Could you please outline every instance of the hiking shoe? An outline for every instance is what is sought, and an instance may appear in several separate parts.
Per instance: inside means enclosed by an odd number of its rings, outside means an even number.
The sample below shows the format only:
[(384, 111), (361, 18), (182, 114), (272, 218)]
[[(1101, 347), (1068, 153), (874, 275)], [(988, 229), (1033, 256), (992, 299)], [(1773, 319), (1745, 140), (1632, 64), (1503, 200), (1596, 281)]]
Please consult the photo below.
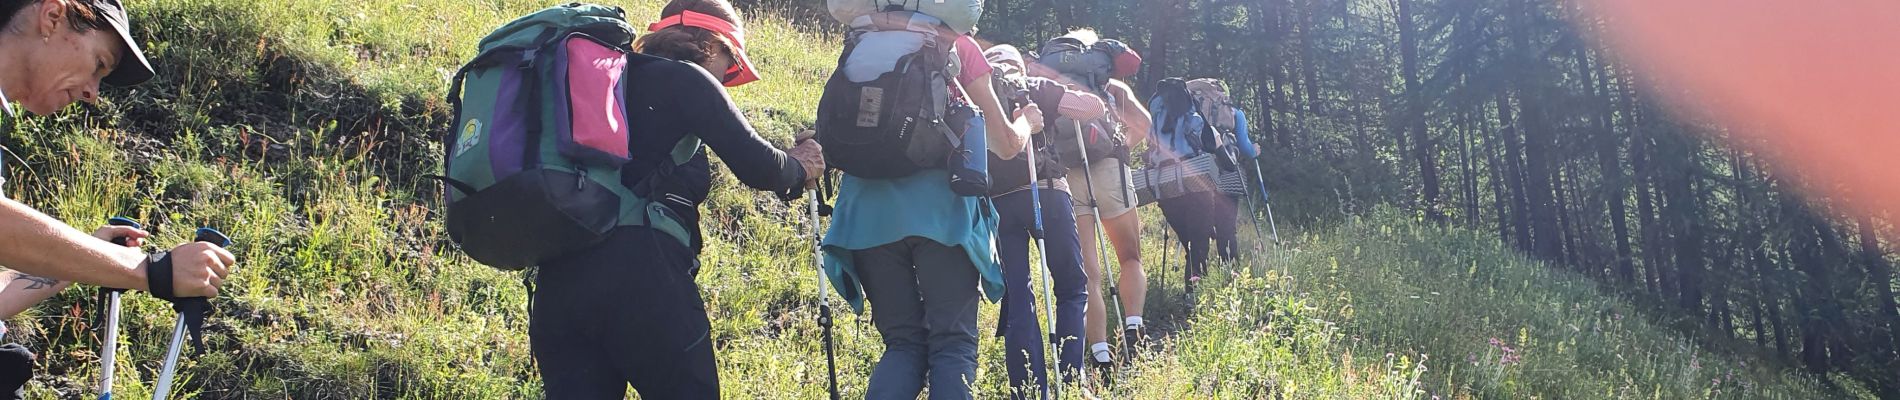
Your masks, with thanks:
[(1086, 362), (1088, 366), (1087, 371), (1083, 374), (1091, 374), (1100, 378), (1100, 383), (1104, 387), (1111, 386), (1114, 382), (1112, 376), (1115, 369), (1115, 360), (1113, 359), (1112, 352), (1104, 347), (1102, 348), (1094, 348), (1091, 353)]
[(1139, 350), (1145, 346), (1146, 342), (1142, 327), (1136, 326), (1123, 329), (1122, 343), (1122, 358), (1125, 362), (1133, 360), (1139, 353)]

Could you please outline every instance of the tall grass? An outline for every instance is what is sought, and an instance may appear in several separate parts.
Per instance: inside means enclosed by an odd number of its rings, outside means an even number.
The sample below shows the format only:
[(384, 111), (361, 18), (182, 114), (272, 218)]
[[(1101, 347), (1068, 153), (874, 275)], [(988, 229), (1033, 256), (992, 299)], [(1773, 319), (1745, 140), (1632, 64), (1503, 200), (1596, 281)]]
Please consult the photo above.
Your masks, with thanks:
[(1386, 208), (1310, 237), (1292, 264), (1297, 290), (1343, 324), (1354, 338), (1418, 356), (1432, 367), (1422, 378), (1429, 393), (1448, 398), (1755, 398), (1791, 399), (1872, 397), (1848, 381), (1834, 381), (1799, 372), (1784, 362), (1725, 347), (1721, 342), (1686, 336), (1658, 321), (1656, 312), (1598, 288), (1591, 279), (1516, 255), (1487, 233), (1462, 229), (1433, 227)]

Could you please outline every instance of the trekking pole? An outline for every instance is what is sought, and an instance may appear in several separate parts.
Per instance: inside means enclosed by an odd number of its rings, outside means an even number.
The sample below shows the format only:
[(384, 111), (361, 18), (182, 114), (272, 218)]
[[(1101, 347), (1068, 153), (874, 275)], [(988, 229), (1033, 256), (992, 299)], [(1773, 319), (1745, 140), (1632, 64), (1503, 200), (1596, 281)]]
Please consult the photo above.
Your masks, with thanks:
[[(1261, 229), (1260, 218), (1261, 213), (1260, 210), (1259, 201), (1251, 196), (1251, 192), (1249, 189), (1249, 193), (1245, 196), (1245, 203), (1248, 208), (1251, 224), (1256, 229), (1256, 251), (1264, 251), (1266, 246), (1262, 246), (1260, 240), (1270, 237)], [(1277, 243), (1274, 247), (1277, 249)], [(1243, 188), (1247, 185), (1243, 184)], [(1268, 262), (1276, 262), (1272, 260)]]
[(819, 317), (818, 322), (824, 332), (824, 349), (827, 365), (828, 387), (829, 395), (831, 400), (840, 400), (836, 371), (833, 338), (833, 323), (828, 298), (828, 283), (825, 271), (823, 267), (822, 240), (819, 220), (820, 194), (814, 194), (809, 203), (809, 209), (812, 233), (814, 254), (814, 263), (818, 279)]
[(1052, 271), (1049, 267), (1042, 210), (1040, 202), (1036, 159), (1035, 155), (1036, 151), (1032, 138), (1027, 154), (1027, 158), (1033, 221), (1031, 235), (1035, 240), (1039, 253), (1038, 260), (1043, 272), (1042, 280), (1046, 327), (1050, 344), (1050, 351), (1045, 359), (1048, 367), (1054, 372), (1045, 379), (1043, 388), (1050, 398), (1059, 398), (1059, 387), (1063, 371), (1060, 365), (1061, 340), (1057, 335), (1055, 309), (1052, 286)]
[[(1265, 178), (1259, 164), (1257, 155), (1252, 163), (1256, 172), (1256, 176), (1262, 196), (1261, 201), (1265, 209), (1270, 228), (1272, 229), (1272, 239), (1275, 245), (1276, 252), (1280, 255), (1282, 277), (1284, 277), (1288, 267), (1285, 263), (1289, 262), (1283, 245), (1278, 234), (1277, 225), (1274, 221), (1271, 205), (1265, 183)], [(1256, 230), (1258, 230), (1258, 225), (1256, 221)]]
[[(1086, 142), (1083, 137), (1083, 131), (1080, 121), (1072, 121), (1080, 156), (1084, 165), (1084, 179), (1088, 187), (1089, 207), (1093, 208), (1091, 215), (1095, 223), (1094, 232), (1097, 237), (1096, 243), (1098, 248), (1098, 268), (1102, 273), (1103, 277), (1108, 277), (1113, 271), (1108, 268), (1108, 256), (1106, 248), (1103, 244), (1104, 239), (1101, 212), (1095, 193), (1097, 187), (1092, 178), (1092, 165), (1087, 153)], [(1119, 328), (1125, 319), (1118, 291), (1117, 281), (1110, 279), (1107, 288), (1108, 299), (1116, 310), (1116, 319), (1113, 324)], [(1105, 382), (1113, 378), (1109, 374), (1104, 374)], [(1129, 346), (1127, 342), (1122, 346)]]
[[(105, 319), (105, 330), (103, 340), (101, 359), (100, 394), (98, 400), (110, 400), (112, 396), (120, 316), (121, 295), (125, 289), (101, 287), (98, 292), (104, 305)], [(128, 218), (122, 217), (113, 217), (108, 220), (108, 225), (117, 226), (127, 226), (137, 229), (142, 228), (141, 224)], [(122, 246), (128, 246), (129, 239), (124, 237), (111, 238), (111, 243)]]
[[(153, 396), (153, 400), (165, 400), (171, 388), (185, 335), (189, 332), (197, 339), (200, 351), (202, 351), (202, 334), (201, 329), (204, 315), (209, 305), (207, 297), (174, 299), (174, 308), (179, 314), (174, 325), (173, 331)], [(229, 247), (232, 240), (223, 233), (211, 228), (200, 228), (196, 231), (194, 241), (210, 243), (220, 247)]]

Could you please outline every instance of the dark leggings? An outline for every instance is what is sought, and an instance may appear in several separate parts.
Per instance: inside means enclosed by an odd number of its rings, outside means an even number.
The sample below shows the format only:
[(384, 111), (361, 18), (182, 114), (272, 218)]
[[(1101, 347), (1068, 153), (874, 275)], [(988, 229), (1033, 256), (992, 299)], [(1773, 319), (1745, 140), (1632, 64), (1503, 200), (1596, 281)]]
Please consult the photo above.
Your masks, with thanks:
[(1083, 340), (1085, 307), (1087, 303), (1086, 276), (1082, 268), (1081, 252), (1069, 194), (1054, 190), (1039, 190), (1046, 248), (1041, 250), (1049, 269), (1048, 273), (1056, 305), (1054, 339), (1044, 336), (1035, 310), (1044, 306), (1038, 299), (1041, 288), (1030, 281), (1030, 274), (1035, 265), (1030, 263), (1029, 246), (1034, 222), (1030, 191), (1024, 190), (994, 198), (999, 216), (997, 251), (1003, 265), (1005, 289), (997, 331), (1005, 338), (1006, 364), (1013, 399), (1032, 398), (1022, 388), (1042, 387), (1047, 381), (1045, 354), (1048, 348), (1044, 338), (1056, 340), (1061, 346), (1057, 359), (1066, 382), (1081, 370), (1084, 355)]
[(1236, 236), (1237, 222), (1237, 214), (1239, 207), (1239, 197), (1225, 195), (1214, 196), (1213, 209), (1215, 251), (1222, 260), (1229, 261), (1235, 260), (1237, 256)]
[(549, 399), (620, 399), (630, 384), (645, 399), (718, 399), (719, 383), (706, 313), (694, 279), (696, 266), (693, 253), (674, 238), (644, 227), (617, 228), (604, 243), (543, 265), (537, 275), (530, 326), (531, 343)]
[(1210, 252), (1210, 238), (1214, 242), (1222, 259), (1232, 260), (1236, 254), (1234, 243), (1237, 213), (1236, 199), (1216, 192), (1201, 192), (1160, 200), (1159, 204), (1168, 223), (1175, 232), (1186, 252), (1186, 263), (1183, 282), (1192, 282), (1195, 278), (1205, 276), (1207, 260)]

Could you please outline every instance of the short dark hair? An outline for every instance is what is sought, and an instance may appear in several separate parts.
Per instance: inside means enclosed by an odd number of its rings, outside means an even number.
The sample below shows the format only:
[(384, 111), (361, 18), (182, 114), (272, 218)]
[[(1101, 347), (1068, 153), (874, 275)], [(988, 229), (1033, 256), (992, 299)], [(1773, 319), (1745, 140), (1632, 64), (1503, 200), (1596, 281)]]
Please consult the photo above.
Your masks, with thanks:
[[(633, 45), (635, 50), (645, 54), (693, 63), (703, 62), (712, 57), (718, 49), (723, 49), (728, 53), (736, 53), (733, 43), (727, 43), (727, 39), (716, 33), (705, 29), (676, 24), (642, 36)], [(724, 20), (739, 28), (743, 23), (739, 13), (727, 0), (672, 0), (661, 10), (661, 19), (677, 16), (686, 11), (703, 14)]]
[[(73, 0), (62, 4), (67, 7), (67, 17), (69, 24), (74, 31), (84, 33), (99, 29), (108, 29), (110, 26), (104, 17), (86, 0)], [(38, 2), (59, 0), (0, 0), (0, 29), (4, 29), (21, 13), (30, 5)]]

